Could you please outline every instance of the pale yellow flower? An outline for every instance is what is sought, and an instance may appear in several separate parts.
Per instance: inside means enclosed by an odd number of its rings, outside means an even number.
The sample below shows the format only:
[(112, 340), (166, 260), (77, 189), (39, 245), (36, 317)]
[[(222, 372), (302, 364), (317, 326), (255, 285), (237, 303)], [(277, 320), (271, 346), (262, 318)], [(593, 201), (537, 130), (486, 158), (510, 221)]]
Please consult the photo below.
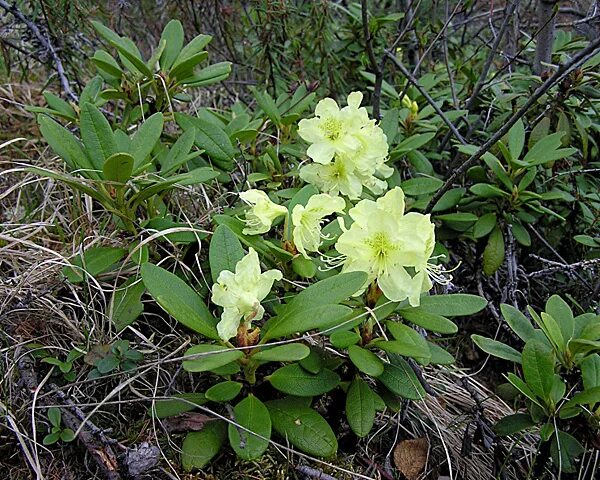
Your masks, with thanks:
[(345, 204), (344, 200), (339, 197), (334, 197), (327, 194), (320, 194), (311, 196), (306, 206), (300, 205), (293, 206), (292, 215), (293, 233), (292, 235), (294, 244), (296, 248), (305, 258), (309, 258), (307, 252), (317, 252), (321, 243), (322, 235), (321, 228), (324, 218), (334, 213), (343, 211)]
[(243, 230), (244, 235), (255, 235), (265, 233), (269, 231), (274, 220), (283, 215), (287, 215), (287, 208), (272, 202), (266, 193), (260, 190), (252, 189), (247, 191), (240, 193), (240, 198), (252, 207), (245, 213), (245, 220), (246, 226)]
[(221, 316), (221, 320), (217, 325), (217, 330), (220, 337), (225, 341), (235, 336), (239, 327), (243, 321), (249, 329), (252, 321), (262, 319), (265, 311), (260, 302), (268, 295), (274, 282), (282, 279), (282, 272), (274, 269), (261, 273), (258, 255), (254, 249), (250, 248), (249, 253), (236, 263), (235, 273), (228, 271), (221, 271), (216, 282), (212, 287), (212, 302), (224, 308)]
[(355, 271), (365, 271), (368, 275), (366, 286), (375, 280), (383, 293), (389, 300), (396, 301), (408, 300), (412, 306), (418, 306), (420, 302), (420, 295), (433, 287), (428, 272), (430, 259), (435, 245), (434, 226), (429, 216), (416, 213), (404, 213), (404, 193), (400, 187), (396, 187), (376, 201), (362, 200), (348, 212), (354, 223), (344, 231), (335, 245), (336, 250), (342, 255), (343, 263), (342, 272)]

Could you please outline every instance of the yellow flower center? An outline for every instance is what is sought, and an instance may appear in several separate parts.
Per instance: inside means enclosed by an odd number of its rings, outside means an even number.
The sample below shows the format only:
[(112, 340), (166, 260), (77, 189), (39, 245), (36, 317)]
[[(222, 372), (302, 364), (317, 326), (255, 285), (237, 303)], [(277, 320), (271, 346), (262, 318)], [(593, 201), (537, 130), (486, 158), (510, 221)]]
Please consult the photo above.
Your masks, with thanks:
[(341, 122), (334, 118), (329, 117), (323, 120), (320, 126), (323, 131), (325, 137), (330, 140), (333, 141), (337, 140), (341, 135), (342, 131), (342, 127)]
[(373, 254), (377, 261), (384, 261), (391, 251), (396, 250), (398, 247), (390, 241), (388, 235), (384, 232), (377, 232), (374, 236), (367, 240), (367, 244), (371, 247)]

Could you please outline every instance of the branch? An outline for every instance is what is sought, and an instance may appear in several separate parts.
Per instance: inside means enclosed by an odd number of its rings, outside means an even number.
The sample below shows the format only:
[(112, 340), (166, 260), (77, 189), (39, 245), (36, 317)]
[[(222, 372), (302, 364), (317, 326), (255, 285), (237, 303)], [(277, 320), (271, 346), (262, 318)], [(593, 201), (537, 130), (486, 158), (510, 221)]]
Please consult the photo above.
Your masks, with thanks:
[(361, 0), (362, 23), (364, 35), (365, 35), (366, 49), (375, 77), (375, 85), (373, 95), (373, 117), (378, 121), (380, 117), (380, 103), (383, 74), (383, 69), (378, 64), (377, 59), (374, 53), (372, 42), (372, 37), (370, 32), (367, 5), (367, 0)]
[(465, 107), (468, 112), (470, 112), (484, 84), (501, 41), (507, 29), (515, 10), (519, 4), (519, 0), (515, 0), (510, 4), (506, 6), (505, 13), (505, 17), (500, 29), (492, 45), (482, 71), (474, 87), (472, 94), (468, 100)]
[(464, 145), (466, 142), (456, 128), (423, 87), (419, 84), (417, 79), (411, 74), (397, 58), (397, 57), (387, 50), (385, 50), (385, 55), (393, 61), (396, 66), (401, 72), (415, 87), (432, 107), (448, 127), (454, 136)]
[(78, 102), (78, 98), (71, 88), (62, 63), (54, 47), (51, 42), (50, 38), (45, 36), (34, 22), (27, 17), (18, 9), (16, 5), (11, 5), (7, 2), (3, 0), (0, 0), (0, 8), (2, 8), (26, 25), (45, 49), (47, 49), (54, 62), (61, 85), (66, 95), (73, 101)]
[(459, 178), (501, 139), (520, 118), (524, 116), (527, 112), (550, 88), (556, 84), (567, 74), (574, 68), (595, 54), (600, 48), (600, 37), (592, 42), (585, 48), (572, 57), (570, 61), (560, 66), (555, 73), (551, 76), (539, 87), (536, 90), (527, 101), (513, 116), (509, 118), (499, 130), (470, 157), (453, 172), (442, 187), (434, 195), (425, 209), (425, 213), (430, 213), (433, 207), (439, 200), (452, 186), (455, 181)]

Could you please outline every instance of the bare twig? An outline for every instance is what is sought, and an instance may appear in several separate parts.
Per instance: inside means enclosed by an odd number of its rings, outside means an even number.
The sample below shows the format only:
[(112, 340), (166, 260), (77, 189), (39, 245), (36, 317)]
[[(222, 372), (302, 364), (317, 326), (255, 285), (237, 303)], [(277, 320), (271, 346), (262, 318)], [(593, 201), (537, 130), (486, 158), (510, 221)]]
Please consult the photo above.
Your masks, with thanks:
[(370, 33), (368, 13), (367, 0), (361, 0), (362, 24), (365, 37), (366, 49), (375, 77), (375, 85), (373, 95), (373, 117), (378, 121), (380, 117), (380, 102), (383, 77), (383, 70), (378, 63), (373, 49), (371, 31)]
[(456, 128), (423, 87), (419, 83), (417, 79), (411, 74), (397, 58), (397, 57), (387, 50), (385, 50), (386, 56), (392, 60), (398, 69), (415, 87), (432, 107), (448, 127), (454, 136), (464, 145), (466, 142)]
[(307, 477), (317, 480), (337, 480), (336, 478), (323, 472), (323, 471), (317, 469), (302, 465), (297, 465), (296, 470)]
[(453, 172), (448, 178), (444, 184), (436, 193), (432, 198), (426, 208), (424, 213), (430, 213), (432, 209), (442, 196), (445, 193), (451, 188), (455, 181), (459, 178), (501, 139), (520, 118), (524, 116), (531, 107), (552, 87), (556, 84), (567, 74), (573, 69), (595, 54), (600, 48), (600, 37), (592, 42), (585, 48), (572, 57), (570, 61), (560, 66), (555, 73), (551, 76), (533, 93), (522, 107), (505, 122), (503, 126), (470, 157), (457, 168)]
[(33, 33), (43, 47), (47, 49), (56, 67), (56, 70), (65, 94), (72, 100), (76, 102), (78, 101), (77, 95), (72, 91), (61, 60), (56, 51), (49, 37), (44, 35), (38, 26), (30, 19), (26, 16), (17, 8), (16, 4), (12, 5), (3, 0), (0, 0), (0, 7), (11, 14), (27, 26), (29, 30)]

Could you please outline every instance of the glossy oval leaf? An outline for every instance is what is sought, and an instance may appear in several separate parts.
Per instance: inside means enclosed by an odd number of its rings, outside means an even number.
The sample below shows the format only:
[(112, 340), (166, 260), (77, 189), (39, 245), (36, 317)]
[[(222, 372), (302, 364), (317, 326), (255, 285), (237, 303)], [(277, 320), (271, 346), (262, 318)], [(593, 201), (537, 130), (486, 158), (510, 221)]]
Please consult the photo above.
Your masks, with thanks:
[(288, 394), (301, 397), (321, 395), (334, 389), (340, 383), (340, 378), (334, 371), (327, 369), (323, 369), (317, 374), (310, 373), (295, 363), (280, 368), (267, 378), (275, 389)]
[(270, 413), (273, 427), (281, 437), (306, 454), (321, 457), (332, 457), (337, 451), (337, 440), (333, 431), (327, 422), (321, 415), (311, 408), (300, 404), (292, 399), (285, 399), (271, 401), (266, 403)]
[(192, 347), (185, 352), (184, 357), (188, 357), (193, 356), (193, 358), (188, 360), (183, 360), (183, 367), (186, 371), (193, 372), (198, 372), (211, 371), (229, 364), (238, 360), (244, 356), (243, 351), (228, 348), (221, 345), (203, 344)]
[(268, 410), (264, 404), (257, 398), (251, 394), (238, 403), (233, 410), (234, 417), (233, 421), (245, 429), (238, 428), (235, 424), (230, 423), (228, 427), (228, 432), (230, 444), (239, 457), (245, 460), (250, 460), (258, 458), (265, 452), (268, 447), (271, 434), (271, 418)]
[(219, 339), (216, 327), (217, 322), (200, 296), (180, 278), (164, 269), (150, 263), (145, 263), (141, 268), (141, 277), (149, 293), (161, 307), (183, 325), (211, 339)]

